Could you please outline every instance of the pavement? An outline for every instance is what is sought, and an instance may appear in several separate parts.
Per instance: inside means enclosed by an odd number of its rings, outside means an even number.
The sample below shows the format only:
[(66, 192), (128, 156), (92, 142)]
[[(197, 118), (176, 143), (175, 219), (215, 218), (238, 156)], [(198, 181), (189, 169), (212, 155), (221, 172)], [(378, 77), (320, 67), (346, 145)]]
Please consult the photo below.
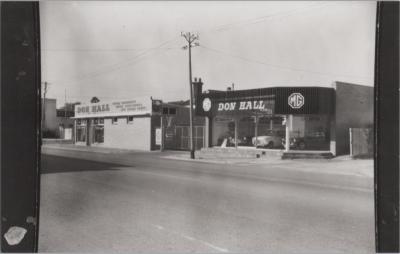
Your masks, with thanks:
[[(350, 160), (344, 157), (331, 160), (292, 160), (272, 160), (255, 163), (248, 161), (229, 163), (197, 162), (171, 158), (188, 156), (188, 152), (146, 152), (96, 148), (43, 146), (42, 159), (41, 201), (39, 252), (191, 252), (195, 253), (242, 252), (293, 252), (374, 253), (374, 212), (373, 179), (369, 174), (359, 173), (373, 170), (371, 160)], [(351, 168), (358, 167), (358, 171)]]
[(153, 151), (149, 152), (140, 150), (131, 150), (114, 148), (78, 146), (71, 144), (49, 144), (42, 147), (44, 150), (57, 149), (72, 151), (92, 152), (96, 153), (113, 154), (135, 153), (138, 154), (150, 154), (159, 158), (194, 162), (202, 163), (221, 164), (250, 165), (255, 164), (261, 167), (264, 165), (268, 167), (272, 165), (287, 165), (287, 167), (283, 167), (283, 169), (287, 169), (306, 172), (313, 172), (329, 174), (362, 176), (372, 178), (374, 175), (374, 163), (372, 159), (354, 159), (347, 155), (343, 156), (339, 156), (332, 159), (306, 159), (282, 160), (278, 157), (255, 158), (236, 158), (200, 159), (191, 159), (189, 151), (180, 151), (166, 150), (162, 152), (160, 151)]

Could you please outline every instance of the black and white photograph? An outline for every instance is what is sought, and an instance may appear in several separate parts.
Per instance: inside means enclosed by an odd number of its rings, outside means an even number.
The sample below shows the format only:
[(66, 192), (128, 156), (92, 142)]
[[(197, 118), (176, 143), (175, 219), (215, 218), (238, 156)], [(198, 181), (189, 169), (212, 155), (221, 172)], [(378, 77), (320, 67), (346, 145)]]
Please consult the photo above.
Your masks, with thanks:
[[(374, 121), (377, 1), (40, 1), (39, 6), (40, 20), (40, 182), (40, 212), (37, 251), (43, 252), (210, 253), (376, 253), (374, 177)], [(17, 227), (9, 229), (4, 236), (8, 245), (18, 245), (23, 239), (27, 229)]]

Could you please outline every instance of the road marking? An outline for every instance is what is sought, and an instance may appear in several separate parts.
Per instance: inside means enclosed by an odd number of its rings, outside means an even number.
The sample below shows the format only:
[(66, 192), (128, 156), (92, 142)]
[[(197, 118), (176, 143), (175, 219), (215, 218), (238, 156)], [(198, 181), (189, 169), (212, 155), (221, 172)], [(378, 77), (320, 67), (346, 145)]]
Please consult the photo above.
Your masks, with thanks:
[(180, 233), (172, 230), (168, 230), (163, 227), (163, 226), (155, 224), (151, 224), (151, 225), (159, 230), (168, 231), (166, 232), (174, 234), (191, 241), (196, 241), (217, 251), (226, 253), (229, 252), (227, 249), (219, 247), (208, 242), (186, 235)]
[(218, 246), (213, 245), (207, 242), (199, 240), (197, 240), (197, 241), (201, 242), (207, 246), (209, 246), (209, 247), (218, 251), (226, 253), (229, 252), (227, 249), (218, 247)]

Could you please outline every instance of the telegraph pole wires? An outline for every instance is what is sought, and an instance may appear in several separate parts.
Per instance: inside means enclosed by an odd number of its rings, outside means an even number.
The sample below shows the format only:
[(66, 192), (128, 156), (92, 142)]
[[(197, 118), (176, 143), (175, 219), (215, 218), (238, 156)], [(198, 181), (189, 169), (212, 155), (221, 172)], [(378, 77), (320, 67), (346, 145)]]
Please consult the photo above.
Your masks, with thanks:
[(193, 94), (192, 79), (192, 75), (191, 54), (191, 48), (196, 46), (200, 46), (198, 42), (195, 42), (199, 39), (198, 35), (191, 34), (190, 32), (186, 32), (186, 33), (181, 32), (181, 36), (184, 37), (188, 44), (183, 47), (183, 49), (188, 49), (189, 53), (189, 76), (190, 96), (190, 128), (189, 132), (190, 138), (190, 152), (191, 160), (195, 158), (194, 140), (193, 133)]

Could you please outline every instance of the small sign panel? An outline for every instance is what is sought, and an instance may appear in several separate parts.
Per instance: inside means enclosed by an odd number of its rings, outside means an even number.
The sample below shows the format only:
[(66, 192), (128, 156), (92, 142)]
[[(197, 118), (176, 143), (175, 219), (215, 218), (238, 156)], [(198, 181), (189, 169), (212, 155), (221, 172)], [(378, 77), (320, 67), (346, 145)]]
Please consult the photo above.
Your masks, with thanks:
[(201, 106), (203, 106), (203, 110), (206, 112), (210, 111), (212, 104), (210, 99), (209, 98), (205, 98), (203, 101), (203, 105)]
[(290, 107), (294, 109), (298, 109), (302, 107), (304, 104), (305, 100), (303, 95), (299, 93), (292, 93), (288, 98), (288, 103)]
[(155, 131), (155, 144), (157, 145), (161, 145), (162, 139), (161, 128), (156, 128)]

